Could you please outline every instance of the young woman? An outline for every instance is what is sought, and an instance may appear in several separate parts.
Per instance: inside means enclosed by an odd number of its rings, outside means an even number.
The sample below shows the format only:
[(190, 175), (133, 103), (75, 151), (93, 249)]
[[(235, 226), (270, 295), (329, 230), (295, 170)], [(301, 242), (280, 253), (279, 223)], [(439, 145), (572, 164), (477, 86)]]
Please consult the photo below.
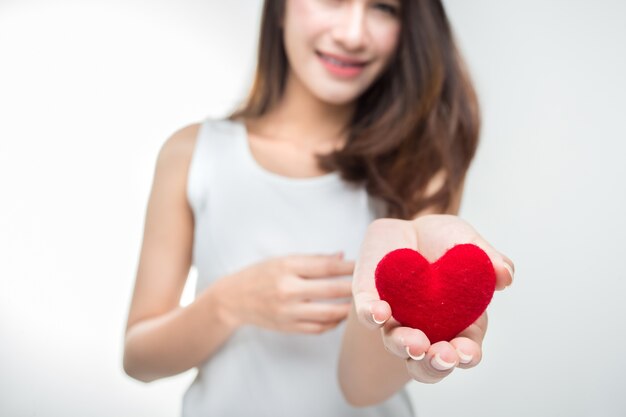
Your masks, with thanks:
[[(463, 181), (477, 145), (479, 125), (476, 97), (457, 50), (440, 0), (268, 0), (263, 9), (257, 72), (249, 97), (237, 111), (222, 119), (207, 119), (179, 130), (166, 141), (158, 156), (146, 217), (145, 232), (126, 332), (124, 368), (131, 377), (147, 382), (195, 368), (199, 371), (183, 400), (183, 416), (310, 416), (409, 416), (414, 414), (403, 386), (411, 379), (435, 383), (457, 367), (473, 367), (480, 361), (480, 345), (486, 329), (486, 315), (452, 341), (433, 344), (417, 329), (402, 328), (393, 320), (389, 306), (379, 299), (373, 284), (373, 267), (387, 251), (408, 245), (435, 259), (454, 243), (475, 242), (488, 252), (496, 268), (499, 289), (512, 282), (511, 261), (491, 248), (471, 227), (453, 215), (459, 208)], [(183, 308), (178, 304), (191, 264), (198, 270), (195, 302)]]

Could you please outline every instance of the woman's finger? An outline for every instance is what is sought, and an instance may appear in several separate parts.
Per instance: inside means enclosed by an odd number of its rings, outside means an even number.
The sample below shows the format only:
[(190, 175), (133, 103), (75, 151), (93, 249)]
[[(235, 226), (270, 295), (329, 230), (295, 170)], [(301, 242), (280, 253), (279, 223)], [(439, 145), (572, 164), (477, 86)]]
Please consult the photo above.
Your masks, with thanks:
[(375, 329), (379, 328), (387, 322), (391, 317), (391, 309), (388, 303), (379, 299), (377, 295), (372, 295), (368, 293), (354, 294), (355, 308), (359, 322), (369, 329)]
[(407, 369), (412, 378), (420, 382), (427, 383), (437, 383), (453, 372), (454, 368), (458, 365), (459, 359), (454, 348), (450, 343), (441, 341), (432, 345), (422, 360), (417, 361), (408, 359), (406, 362)]
[(291, 309), (292, 317), (297, 321), (315, 322), (324, 323), (330, 323), (345, 320), (351, 307), (351, 303), (345, 303), (337, 304), (314, 302), (304, 302), (294, 305)]
[(452, 340), (450, 343), (454, 348), (459, 359), (459, 363), (457, 367), (467, 369), (474, 367), (479, 364), (482, 358), (482, 350), (480, 345), (476, 342), (466, 337), (459, 337)]
[(484, 312), (474, 323), (465, 329), (454, 339), (450, 342), (456, 351), (459, 358), (459, 363), (458, 367), (467, 369), (478, 365), (482, 358), (482, 342), (486, 333), (488, 322), (488, 317), (487, 312)]
[(338, 276), (348, 276), (353, 275), (355, 262), (351, 260), (345, 260), (343, 256), (333, 255), (289, 255), (282, 260), (289, 271), (303, 278), (308, 278), (312, 279), (319, 278), (326, 278)]
[(512, 285), (514, 277), (514, 264), (508, 257), (502, 254), (489, 245), (483, 238), (478, 238), (477, 246), (481, 247), (489, 257), (494, 267), (496, 275), (496, 290), (503, 290), (511, 285)]
[(351, 281), (343, 278), (330, 278), (328, 279), (315, 279), (317, 280), (301, 279), (298, 283), (296, 293), (297, 298), (303, 300), (327, 299), (348, 298), (353, 294), (351, 289), (352, 285)]
[(430, 343), (427, 337), (422, 331), (407, 327), (400, 326), (395, 320), (391, 319), (385, 325), (382, 330), (383, 334), (383, 342), (386, 349), (391, 353), (403, 359), (422, 360), (430, 347)]
[(496, 275), (496, 290), (502, 290), (510, 286), (513, 282), (514, 268), (514, 264), (509, 258), (498, 251), (494, 248), (484, 239), (479, 235), (477, 233), (470, 243), (473, 243), (481, 248), (489, 257), (493, 265)]
[(334, 329), (342, 322), (340, 321), (326, 323), (314, 322), (302, 321), (300, 322), (296, 322), (289, 325), (285, 326), (280, 330), (291, 333), (318, 334)]

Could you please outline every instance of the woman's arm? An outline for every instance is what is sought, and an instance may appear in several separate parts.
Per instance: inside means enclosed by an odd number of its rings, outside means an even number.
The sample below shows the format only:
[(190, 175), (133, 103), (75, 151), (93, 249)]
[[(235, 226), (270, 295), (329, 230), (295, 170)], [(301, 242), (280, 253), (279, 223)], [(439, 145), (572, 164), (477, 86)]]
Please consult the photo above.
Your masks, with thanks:
[[(431, 261), (436, 259), (456, 243), (471, 242), (480, 246), (487, 252), (495, 266), (499, 290), (510, 283), (511, 277), (503, 263), (512, 263), (492, 248), (468, 225), (454, 215), (440, 215), (424, 212), (411, 221), (380, 219), (372, 223), (368, 229), (355, 270), (353, 284), (354, 306), (349, 316), (340, 356), (339, 371), (339, 381), (345, 397), (352, 405), (361, 406), (376, 404), (392, 395), (411, 379), (427, 383), (438, 382), (452, 372), (455, 367), (468, 368), (478, 365), (482, 356), (481, 345), (487, 327), (487, 315), (483, 315), (471, 326), (450, 342), (439, 342), (431, 345), (427, 337), (419, 330), (400, 326), (392, 317), (389, 305), (379, 299), (374, 282), (374, 271), (379, 260), (389, 251), (402, 247), (418, 249)], [(459, 212), (460, 193), (454, 202), (451, 212)]]
[(182, 309), (178, 304), (190, 267), (193, 242), (193, 216), (186, 198), (187, 173), (199, 126), (193, 125), (179, 131), (166, 141), (158, 157), (152, 192), (149, 199), (144, 236), (134, 293), (128, 318), (124, 354), (124, 369), (129, 376), (145, 382), (177, 374), (192, 368), (209, 359), (241, 325), (253, 325), (284, 332), (310, 334), (318, 334), (334, 328), (346, 318), (350, 303), (325, 303), (324, 299), (340, 299), (351, 295), (351, 283), (337, 278), (352, 274), (355, 263), (336, 255), (291, 254), (260, 261), (218, 279), (197, 296), (194, 302)]
[(147, 209), (143, 240), (133, 296), (127, 323), (123, 363), (125, 372), (131, 377), (146, 382), (185, 371), (202, 362), (223, 344), (236, 328), (220, 306), (219, 288), (214, 286), (204, 292), (189, 305), (183, 308), (179, 307), (180, 297), (190, 269), (193, 239), (193, 216), (186, 198), (186, 186), (188, 169), (195, 144), (199, 125), (195, 124), (177, 131), (166, 141), (159, 153)]
[[(407, 370), (408, 352), (393, 351), (394, 347), (385, 344), (385, 331), (381, 324), (373, 323), (369, 326), (365, 326), (358, 320), (357, 305), (375, 301), (379, 298), (375, 289), (372, 275), (370, 291), (362, 292), (360, 288), (352, 290), (355, 296), (353, 307), (348, 317), (340, 354), (339, 367), (339, 379), (341, 388), (347, 401), (355, 406), (364, 406), (376, 404), (386, 399), (395, 393), (412, 378)], [(401, 220), (381, 219), (370, 224), (355, 270), (355, 281), (357, 274), (361, 275), (363, 270), (374, 272), (378, 260), (382, 258), (379, 253), (386, 253), (398, 247), (415, 247), (415, 239), (410, 228), (397, 226), (405, 224)], [(429, 348), (429, 341), (424, 337), (416, 337), (407, 333), (412, 345), (418, 345), (422, 352)], [(377, 319), (391, 313), (386, 311), (380, 312), (376, 311)], [(372, 245), (373, 239), (382, 244), (384, 248)], [(355, 300), (358, 293), (360, 301)], [(397, 245), (399, 241), (407, 243)]]

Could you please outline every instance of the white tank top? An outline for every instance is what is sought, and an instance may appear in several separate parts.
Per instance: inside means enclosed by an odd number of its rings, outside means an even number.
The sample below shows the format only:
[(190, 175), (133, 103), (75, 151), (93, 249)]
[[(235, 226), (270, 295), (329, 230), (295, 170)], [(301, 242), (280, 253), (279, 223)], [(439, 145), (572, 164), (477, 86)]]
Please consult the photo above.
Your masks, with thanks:
[[(188, 173), (187, 195), (195, 220), (193, 261), (198, 273), (196, 295), (219, 278), (271, 257), (292, 254), (328, 254), (342, 250), (346, 259), (355, 259), (367, 227), (381, 212), (381, 202), (370, 198), (363, 187), (344, 182), (337, 172), (311, 178), (291, 178), (272, 173), (258, 164), (250, 151), (246, 126), (240, 121), (207, 118), (202, 123)], [(197, 376), (183, 397), (183, 417), (246, 417), (250, 416), (291, 417), (413, 416), (408, 394), (403, 390), (387, 401), (375, 407), (355, 408), (346, 403), (341, 394), (337, 378), (337, 362), (344, 324), (321, 335), (288, 334), (252, 326), (243, 326), (207, 361), (199, 366)]]

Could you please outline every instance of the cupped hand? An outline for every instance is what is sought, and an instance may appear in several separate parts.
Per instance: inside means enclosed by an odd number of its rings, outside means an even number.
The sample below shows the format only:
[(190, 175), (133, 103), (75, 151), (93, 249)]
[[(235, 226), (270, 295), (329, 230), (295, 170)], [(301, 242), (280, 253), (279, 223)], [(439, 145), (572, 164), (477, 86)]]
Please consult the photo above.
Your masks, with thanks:
[(443, 341), (432, 344), (421, 330), (401, 326), (392, 316), (392, 312), (388, 303), (380, 299), (375, 286), (374, 275), (377, 264), (388, 252), (400, 248), (410, 248), (419, 252), (430, 262), (434, 262), (456, 244), (469, 243), (475, 244), (485, 251), (490, 258), (496, 273), (496, 289), (501, 290), (512, 284), (514, 265), (510, 259), (496, 250), (479, 235), (468, 223), (454, 215), (426, 215), (411, 221), (392, 219), (378, 219), (369, 226), (355, 267), (352, 289), (355, 306), (359, 322), (370, 329), (380, 328), (384, 345), (389, 352), (407, 361), (407, 369), (413, 379), (427, 383), (435, 383), (446, 377), (456, 368), (470, 368), (476, 366), (482, 358), (482, 343), (487, 327), (487, 314), (485, 313), (471, 325), (450, 342)]
[(350, 309), (351, 284), (350, 280), (338, 278), (352, 275), (354, 270), (354, 261), (344, 261), (342, 253), (331, 255), (293, 255), (271, 258), (247, 267), (216, 282), (219, 291), (222, 310), (228, 318), (238, 326), (249, 324), (284, 332), (297, 333), (322, 333), (335, 327), (346, 318)]

